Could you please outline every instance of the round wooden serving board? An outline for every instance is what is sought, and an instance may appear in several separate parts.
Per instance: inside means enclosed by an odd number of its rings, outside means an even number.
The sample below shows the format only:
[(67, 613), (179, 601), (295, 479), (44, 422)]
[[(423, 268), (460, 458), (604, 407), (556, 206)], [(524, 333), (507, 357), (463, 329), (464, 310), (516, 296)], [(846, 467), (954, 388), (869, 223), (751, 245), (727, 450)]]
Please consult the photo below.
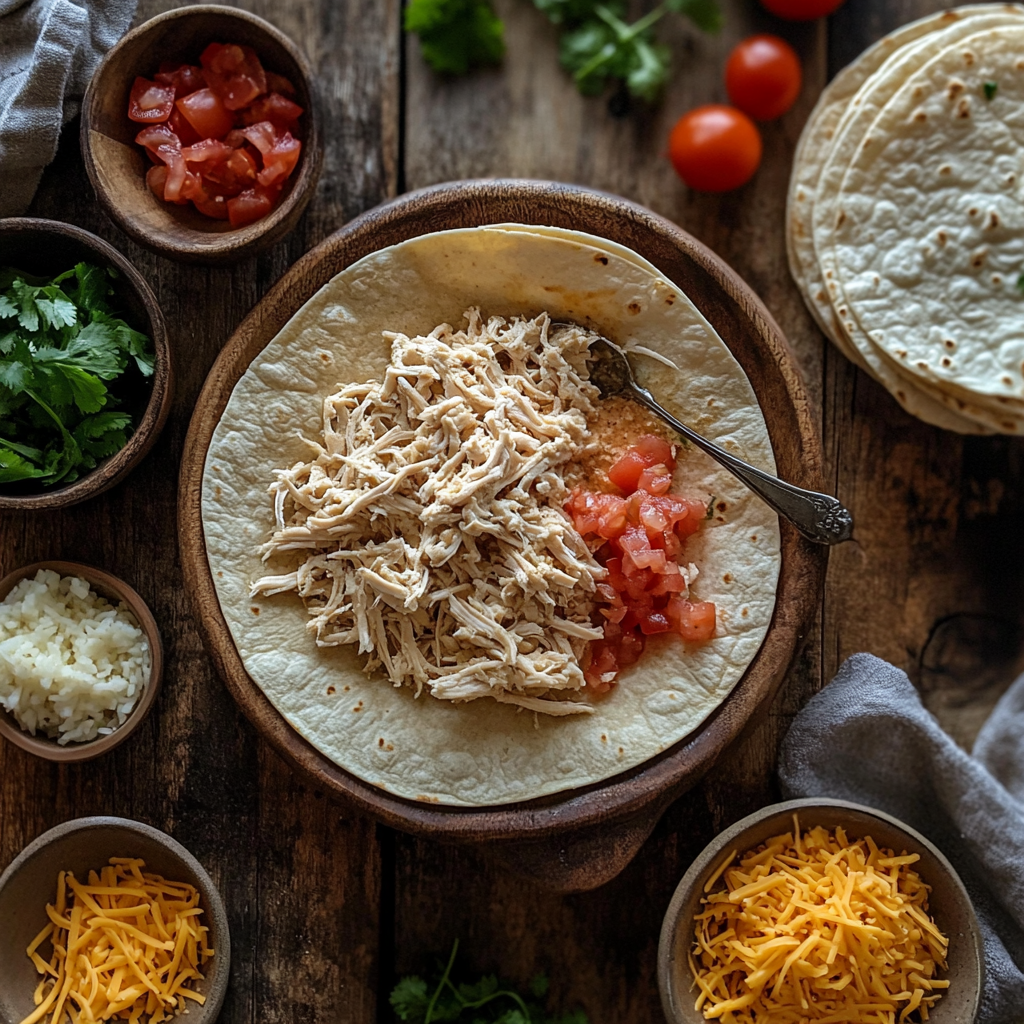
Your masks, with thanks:
[(186, 585), (206, 648), (237, 703), (260, 732), (307, 780), (389, 826), (445, 842), (482, 844), (514, 870), (560, 892), (596, 888), (620, 872), (639, 849), (670, 802), (695, 784), (758, 712), (766, 708), (785, 675), (811, 617), (823, 580), (828, 551), (807, 542), (782, 522), (782, 561), (775, 611), (767, 638), (740, 682), (700, 729), (654, 759), (601, 783), (525, 803), (478, 809), (448, 808), (398, 798), (344, 771), (296, 733), (247, 674), (221, 612), (207, 558), (201, 516), (201, 479), (210, 440), (235, 385), (254, 358), (304, 303), (336, 274), (371, 252), (429, 232), (507, 222), (558, 226), (602, 236), (637, 251), (688, 294), (726, 342), (752, 383), (767, 423), (780, 476), (804, 487), (822, 490), (821, 452), (809, 402), (789, 345), (757, 296), (721, 259), (674, 224), (625, 199), (571, 185), (535, 181), (495, 180), (449, 183), (410, 193), (359, 216), (300, 259), (240, 325), (213, 366), (196, 406), (185, 445), (179, 493), (179, 538)]

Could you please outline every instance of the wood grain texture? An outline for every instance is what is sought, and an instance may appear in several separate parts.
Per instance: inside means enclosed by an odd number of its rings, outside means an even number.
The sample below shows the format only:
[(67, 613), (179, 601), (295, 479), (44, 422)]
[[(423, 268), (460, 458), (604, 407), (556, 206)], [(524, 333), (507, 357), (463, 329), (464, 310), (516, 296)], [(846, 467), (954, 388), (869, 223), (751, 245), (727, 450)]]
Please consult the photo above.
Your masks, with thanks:
[[(0, 864), (6, 865), (27, 842), (57, 822), (87, 814), (114, 813), (162, 827), (190, 849), (211, 873), (229, 909), (234, 949), (230, 991), (221, 1018), (222, 1023), (371, 1022), (377, 1013), (380, 864), (376, 830), (367, 822), (346, 817), (324, 797), (303, 786), (245, 723), (204, 654), (183, 592), (174, 525), (178, 461), (193, 404), (212, 361), (240, 320), (292, 262), (330, 231), (396, 191), (398, 158), (399, 2), (278, 3), (254, 0), (243, 5), (283, 30), (308, 56), (324, 97), (325, 168), (312, 203), (293, 234), (265, 253), (229, 268), (186, 267), (163, 260), (135, 246), (105, 218), (91, 193), (78, 148), (77, 120), (65, 129), (56, 161), (47, 171), (30, 214), (72, 221), (109, 240), (143, 272), (163, 309), (179, 372), (176, 397), (166, 429), (151, 453), (127, 480), (106, 494), (70, 511), (0, 515), (0, 573), (35, 559), (66, 557), (102, 566), (133, 584), (154, 611), (166, 643), (166, 678), (155, 708), (126, 745), (89, 765), (55, 766), (0, 743)], [(142, 0), (135, 24), (176, 5), (162, 0)]]

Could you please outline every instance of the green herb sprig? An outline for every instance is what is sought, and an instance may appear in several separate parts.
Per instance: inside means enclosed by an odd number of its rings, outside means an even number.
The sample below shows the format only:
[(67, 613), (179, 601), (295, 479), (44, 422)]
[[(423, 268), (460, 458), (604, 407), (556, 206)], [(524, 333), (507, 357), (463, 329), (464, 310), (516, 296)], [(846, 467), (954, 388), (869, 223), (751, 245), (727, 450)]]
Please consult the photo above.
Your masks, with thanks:
[(118, 409), (119, 403), (106, 384), (122, 375), (131, 361), (146, 378), (154, 372), (151, 340), (117, 317), (109, 301), (116, 272), (81, 262), (72, 269), (52, 279), (36, 277), (11, 267), (0, 268), (0, 484), (32, 479), (46, 486), (70, 482), (127, 444), (132, 416)]
[(671, 71), (671, 50), (655, 40), (654, 27), (666, 14), (675, 13), (686, 16), (701, 30), (711, 33), (719, 32), (722, 24), (721, 11), (716, 0), (666, 0), (632, 24), (625, 22), (625, 5), (618, 0), (533, 0), (535, 6), (562, 30), (559, 49), (561, 65), (572, 75), (582, 95), (600, 95), (611, 81), (620, 80), (632, 96), (649, 101), (655, 100), (663, 89)]
[(406, 8), (404, 18), (405, 30), (419, 35), (424, 60), (437, 72), (456, 75), (465, 74), (471, 67), (499, 63), (505, 51), (503, 23), (495, 14), (489, 0), (412, 0)]
[(542, 1003), (548, 992), (548, 979), (540, 974), (531, 981), (528, 995), (524, 996), (512, 989), (501, 985), (495, 976), (489, 975), (472, 984), (453, 982), (452, 973), (459, 945), (456, 939), (440, 977), (432, 988), (422, 977), (404, 976), (390, 993), (390, 1002), (399, 1020), (413, 1024), (437, 1024), (462, 1021), (466, 1024), (589, 1024), (587, 1016), (580, 1010), (560, 1016), (548, 1014)]

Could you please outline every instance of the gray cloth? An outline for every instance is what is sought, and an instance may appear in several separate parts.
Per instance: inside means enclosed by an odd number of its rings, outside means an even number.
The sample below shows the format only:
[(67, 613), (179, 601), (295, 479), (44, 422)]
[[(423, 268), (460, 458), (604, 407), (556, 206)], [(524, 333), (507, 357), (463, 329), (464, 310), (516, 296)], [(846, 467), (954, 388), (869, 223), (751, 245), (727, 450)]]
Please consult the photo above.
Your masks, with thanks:
[(1024, 696), (1024, 677), (1019, 678), (1002, 698), (976, 740), (972, 755), (959, 748), (924, 707), (906, 674), (874, 656), (859, 654), (848, 659), (834, 680), (800, 711), (783, 744), (778, 771), (786, 798), (821, 796), (846, 799), (881, 809), (901, 819), (933, 841), (953, 864), (974, 901), (984, 938), (987, 980), (976, 1024), (1020, 1024), (1024, 1019)]
[(36, 0), (0, 0), (0, 217), (24, 214), (35, 192), (43, 170), (55, 155), (62, 125), (77, 114), (84, 91), (103, 54), (128, 30), (138, 0)]

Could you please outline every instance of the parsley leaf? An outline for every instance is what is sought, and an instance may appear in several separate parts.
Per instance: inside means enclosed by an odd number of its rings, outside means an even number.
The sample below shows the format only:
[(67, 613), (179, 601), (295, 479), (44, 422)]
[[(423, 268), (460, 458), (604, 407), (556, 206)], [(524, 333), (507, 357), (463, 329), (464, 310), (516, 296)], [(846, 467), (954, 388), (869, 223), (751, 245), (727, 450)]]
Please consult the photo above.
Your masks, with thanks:
[(495, 14), (488, 0), (411, 0), (405, 12), (405, 29), (419, 36), (424, 59), (437, 73), (466, 74), (470, 67), (499, 63), (505, 51), (503, 23)]
[(153, 349), (149, 339), (118, 317), (112, 305), (114, 272), (83, 262), (53, 280), (39, 278), (12, 267), (0, 267), (0, 484), (33, 479), (46, 486), (70, 482), (125, 445), (132, 429), (131, 415), (118, 409), (122, 398), (107, 384), (121, 378), (130, 365), (144, 378), (153, 375)]
[(484, 976), (474, 983), (455, 983), (451, 978), (459, 944), (457, 940), (436, 983), (429, 985), (423, 978), (414, 975), (402, 978), (390, 993), (390, 1002), (399, 1020), (411, 1024), (440, 1024), (444, 1022), (462, 1022), (466, 1024), (590, 1024), (586, 1015), (581, 1009), (561, 1016), (550, 1015), (540, 1001), (547, 995), (548, 981), (545, 975), (537, 975), (529, 984), (529, 996), (525, 998), (513, 989), (504, 985), (493, 975)]

